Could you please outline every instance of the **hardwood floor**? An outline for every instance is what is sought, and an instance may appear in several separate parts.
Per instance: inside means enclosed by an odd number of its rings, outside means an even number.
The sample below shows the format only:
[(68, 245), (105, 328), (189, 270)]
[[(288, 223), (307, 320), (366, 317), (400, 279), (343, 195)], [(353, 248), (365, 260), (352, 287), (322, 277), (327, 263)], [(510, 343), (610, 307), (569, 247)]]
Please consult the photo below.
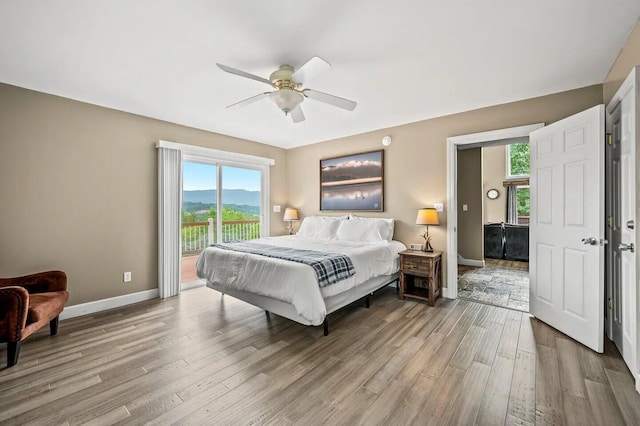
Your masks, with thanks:
[[(169, 300), (154, 300), (100, 314), (61, 321), (58, 336), (52, 337), (41, 331), (24, 342), (17, 366), (0, 370), (0, 423), (5, 424), (203, 424), (435, 424), (487, 425), (572, 424), (640, 425), (640, 394), (635, 392), (633, 380), (616, 349), (607, 341), (605, 354), (596, 354), (524, 313), (466, 301), (439, 299), (434, 308), (415, 300), (399, 301), (391, 287), (373, 297), (370, 310), (356, 305), (330, 316), (331, 334), (323, 338), (321, 328), (302, 326), (206, 288), (196, 288)], [(2, 360), (6, 358), (6, 345), (0, 345)]]

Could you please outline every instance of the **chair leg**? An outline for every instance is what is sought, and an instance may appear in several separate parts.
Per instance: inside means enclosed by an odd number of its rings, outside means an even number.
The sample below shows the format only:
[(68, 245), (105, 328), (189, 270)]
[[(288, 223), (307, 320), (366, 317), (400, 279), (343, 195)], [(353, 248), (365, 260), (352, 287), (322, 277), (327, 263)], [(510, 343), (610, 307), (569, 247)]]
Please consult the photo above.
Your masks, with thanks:
[(57, 334), (58, 328), (59, 316), (56, 317), (50, 321), (50, 335), (54, 336), (55, 335)]
[(19, 355), (20, 349), (20, 341), (16, 341), (18, 342), (8, 342), (7, 353), (7, 367), (11, 367), (15, 365), (17, 363)]

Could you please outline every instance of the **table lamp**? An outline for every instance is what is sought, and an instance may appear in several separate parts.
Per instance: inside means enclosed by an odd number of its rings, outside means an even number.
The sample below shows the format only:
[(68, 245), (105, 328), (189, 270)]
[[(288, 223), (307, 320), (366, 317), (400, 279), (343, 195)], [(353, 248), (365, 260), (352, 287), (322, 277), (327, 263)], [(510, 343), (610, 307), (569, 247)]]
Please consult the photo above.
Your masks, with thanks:
[(293, 221), (298, 221), (299, 219), (297, 210), (293, 208), (286, 208), (284, 214), (283, 220), (289, 222), (288, 227), (289, 231), (289, 235), (293, 235)]
[(416, 225), (427, 225), (426, 232), (422, 236), (425, 240), (425, 245), (423, 251), (428, 252), (434, 252), (430, 242), (432, 237), (429, 234), (429, 225), (439, 225), (439, 222), (437, 212), (434, 208), (423, 208), (419, 209), (416, 220)]

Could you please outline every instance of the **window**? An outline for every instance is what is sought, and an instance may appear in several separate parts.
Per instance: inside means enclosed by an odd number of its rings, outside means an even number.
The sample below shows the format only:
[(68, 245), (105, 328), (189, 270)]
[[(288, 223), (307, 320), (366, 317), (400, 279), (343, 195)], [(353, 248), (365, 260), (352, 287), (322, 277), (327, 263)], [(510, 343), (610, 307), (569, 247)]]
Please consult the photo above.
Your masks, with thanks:
[(516, 144), (507, 145), (506, 156), (507, 165), (506, 170), (506, 178), (508, 179), (513, 178), (528, 177), (530, 173), (530, 158), (529, 143), (518, 143)]
[(529, 185), (530, 165), (530, 148), (528, 142), (523, 142), (506, 145), (506, 180), (503, 184), (509, 188), (510, 198), (508, 199), (507, 218), (508, 223), (528, 224), (530, 213), (530, 189)]

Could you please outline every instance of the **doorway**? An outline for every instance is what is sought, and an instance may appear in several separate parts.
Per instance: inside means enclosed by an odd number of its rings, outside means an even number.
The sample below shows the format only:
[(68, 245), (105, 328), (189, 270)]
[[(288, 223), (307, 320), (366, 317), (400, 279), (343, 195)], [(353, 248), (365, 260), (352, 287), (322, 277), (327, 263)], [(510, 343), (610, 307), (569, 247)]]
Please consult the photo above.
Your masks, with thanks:
[(263, 175), (260, 169), (204, 162), (184, 160), (183, 165), (181, 220), (181, 288), (186, 289), (203, 285), (204, 281), (196, 276), (196, 263), (199, 256), (205, 248), (212, 244), (260, 238), (265, 230), (262, 220), (264, 210), (262, 188)]
[[(505, 144), (518, 141), (528, 137), (531, 132), (545, 126), (542, 122), (535, 124), (491, 131), (448, 138), (447, 153), (448, 170), (447, 185), (447, 206), (458, 206), (457, 180), (458, 160), (458, 147), (464, 147), (471, 148), (475, 147)], [(458, 263), (456, 257), (450, 258), (447, 262), (447, 286), (443, 291), (443, 297), (458, 298)], [(453, 232), (447, 232), (447, 253), (458, 253), (458, 226), (454, 225)], [(454, 208), (447, 208), (447, 223), (458, 224), (458, 210)]]
[(182, 261), (180, 274), (182, 289), (204, 284), (202, 280), (196, 276), (196, 262), (203, 250), (212, 244), (242, 240), (250, 240), (261, 237), (264, 229), (261, 223), (264, 207), (262, 203), (262, 170), (243, 167), (204, 163), (193, 161), (183, 161), (181, 230), (180, 235)]
[(528, 137), (515, 141), (489, 141), (470, 147), (458, 146), (458, 172), (457, 176), (458, 210), (458, 294), (460, 298), (526, 312), (529, 312), (529, 279), (528, 272), (529, 250), (529, 154)]

